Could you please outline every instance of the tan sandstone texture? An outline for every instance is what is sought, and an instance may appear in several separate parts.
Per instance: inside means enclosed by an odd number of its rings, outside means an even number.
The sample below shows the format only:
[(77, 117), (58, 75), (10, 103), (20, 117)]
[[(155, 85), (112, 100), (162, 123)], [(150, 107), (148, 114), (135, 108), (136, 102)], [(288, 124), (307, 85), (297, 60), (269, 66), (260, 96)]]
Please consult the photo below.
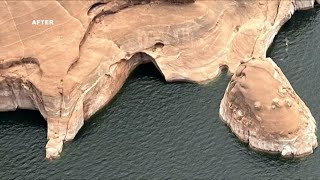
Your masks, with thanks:
[[(37, 1), (0, 1), (0, 111), (12, 111), (18, 108), (39, 110), (48, 123), (46, 157), (50, 159), (59, 157), (64, 141), (72, 140), (87, 119), (108, 103), (121, 87), (131, 71), (141, 63), (152, 62), (156, 65), (167, 81), (187, 81), (199, 83), (204, 83), (214, 79), (218, 76), (222, 68), (227, 67), (230, 73), (234, 73), (242, 60), (252, 57), (265, 57), (267, 49), (279, 29), (291, 16), (295, 10), (312, 8), (315, 1), (289, 0), (259, 0), (197, 1), (193, 3), (171, 3), (167, 0), (161, 1), (122, 0), (62, 1)], [(53, 25), (34, 25), (32, 20), (52, 20)], [(300, 132), (306, 130), (298, 125), (291, 128), (283, 127), (285, 132), (293, 130)], [(311, 147), (300, 147), (296, 151), (302, 153)], [(280, 132), (272, 129), (262, 136), (267, 138), (269, 132)], [(258, 146), (265, 149), (270, 150), (266, 147)], [(301, 122), (293, 119), (292, 122)], [(281, 114), (287, 118), (287, 114)]]
[(220, 107), (220, 114), (222, 118), (230, 127), (233, 132), (243, 141), (249, 144), (252, 148), (268, 152), (279, 152), (284, 156), (301, 156), (312, 153), (317, 144), (317, 138), (315, 134), (316, 128), (316, 122), (309, 110), (304, 103), (294, 91), (290, 84), (281, 71), (271, 59), (253, 59), (241, 64), (232, 78), (228, 86)]

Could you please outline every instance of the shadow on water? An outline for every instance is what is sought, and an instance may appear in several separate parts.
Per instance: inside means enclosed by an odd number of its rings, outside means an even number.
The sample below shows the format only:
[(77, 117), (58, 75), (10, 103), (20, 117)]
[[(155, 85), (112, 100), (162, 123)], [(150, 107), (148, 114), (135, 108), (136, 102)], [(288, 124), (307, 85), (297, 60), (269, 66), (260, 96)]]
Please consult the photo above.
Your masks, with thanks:
[[(153, 63), (146, 63), (148, 64), (143, 64), (141, 65), (132, 72), (128, 78), (124, 86), (126, 85), (128, 81), (136, 81), (140, 79), (145, 79), (160, 82), (164, 84), (168, 82), (165, 81), (165, 79), (163, 76), (155, 66)], [(121, 88), (119, 92), (112, 99), (106, 106), (94, 114), (85, 124), (80, 130), (75, 139), (76, 140), (82, 136), (84, 132), (89, 131), (93, 127), (91, 126), (96, 126), (101, 116), (105, 115), (107, 110), (109, 109), (108, 107), (112, 105), (117, 99), (120, 96), (124, 93), (124, 88)]]
[(18, 111), (5, 112), (1, 112), (0, 115), (0, 126), (8, 125), (12, 125), (14, 124), (23, 126), (27, 128), (28, 127), (33, 127), (46, 128), (47, 126), (45, 119), (44, 120), (42, 116), (38, 111), (28, 110), (16, 110)]

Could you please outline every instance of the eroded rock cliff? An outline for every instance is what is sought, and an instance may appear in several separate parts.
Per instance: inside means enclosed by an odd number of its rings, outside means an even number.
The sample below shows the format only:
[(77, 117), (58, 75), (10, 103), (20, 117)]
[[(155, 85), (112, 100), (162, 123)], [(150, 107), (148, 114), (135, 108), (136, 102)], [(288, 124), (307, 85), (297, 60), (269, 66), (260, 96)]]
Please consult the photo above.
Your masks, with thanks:
[[(267, 49), (279, 29), (291, 16), (296, 9), (312, 8), (314, 1), (298, 1), (290, 0), (268, 1), (264, 0), (258, 1), (198, 1), (194, 3), (180, 4), (166, 2), (110, 0), (97, 1), (0, 1), (0, 23), (0, 111), (10, 111), (18, 109), (38, 109), (48, 122), (48, 142), (46, 148), (46, 158), (57, 158), (62, 149), (63, 142), (73, 139), (86, 120), (99, 109), (108, 103), (121, 87), (131, 71), (140, 64), (147, 62), (153, 62), (164, 76), (167, 81), (189, 81), (199, 83), (204, 83), (217, 77), (223, 67), (228, 67), (230, 73), (234, 73), (242, 60), (252, 57), (265, 57)], [(53, 20), (53, 25), (35, 25), (31, 22), (36, 19), (46, 19)]]

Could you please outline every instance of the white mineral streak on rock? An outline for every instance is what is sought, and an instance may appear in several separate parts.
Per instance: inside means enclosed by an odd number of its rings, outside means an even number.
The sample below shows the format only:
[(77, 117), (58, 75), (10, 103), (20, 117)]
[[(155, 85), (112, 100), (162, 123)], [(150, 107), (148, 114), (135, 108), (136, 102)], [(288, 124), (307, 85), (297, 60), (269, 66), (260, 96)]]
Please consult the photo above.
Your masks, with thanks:
[(295, 6), (296, 10), (305, 10), (310, 9), (314, 7), (315, 0), (295, 0)]

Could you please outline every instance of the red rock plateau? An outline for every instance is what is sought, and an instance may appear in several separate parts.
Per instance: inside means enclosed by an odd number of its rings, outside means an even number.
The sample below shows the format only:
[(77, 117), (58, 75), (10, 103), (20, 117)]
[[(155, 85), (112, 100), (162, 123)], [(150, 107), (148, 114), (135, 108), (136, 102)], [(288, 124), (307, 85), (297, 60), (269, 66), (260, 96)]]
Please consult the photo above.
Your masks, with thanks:
[[(13, 111), (17, 108), (39, 110), (48, 123), (46, 154), (47, 159), (58, 158), (64, 143), (73, 139), (86, 120), (110, 101), (119, 90), (132, 70), (142, 63), (153, 62), (167, 81), (183, 81), (203, 83), (213, 80), (218, 76), (222, 68), (228, 68), (229, 73), (234, 75), (221, 104), (221, 115), (238, 137), (255, 148), (266, 151), (282, 153), (282, 155), (303, 155), (311, 153), (317, 145), (315, 133), (315, 122), (310, 112), (292, 88), (279, 68), (270, 59), (266, 59), (266, 51), (279, 29), (291, 16), (296, 10), (312, 8), (315, 1), (289, 0), (276, 0), (272, 1), (262, 0), (199, 1), (183, 3), (179, 0), (169, 1), (113, 0), (97, 1), (32, 1), (0, 1), (0, 94), (0, 111)], [(259, 82), (264, 82), (273, 86), (260, 86)]]

